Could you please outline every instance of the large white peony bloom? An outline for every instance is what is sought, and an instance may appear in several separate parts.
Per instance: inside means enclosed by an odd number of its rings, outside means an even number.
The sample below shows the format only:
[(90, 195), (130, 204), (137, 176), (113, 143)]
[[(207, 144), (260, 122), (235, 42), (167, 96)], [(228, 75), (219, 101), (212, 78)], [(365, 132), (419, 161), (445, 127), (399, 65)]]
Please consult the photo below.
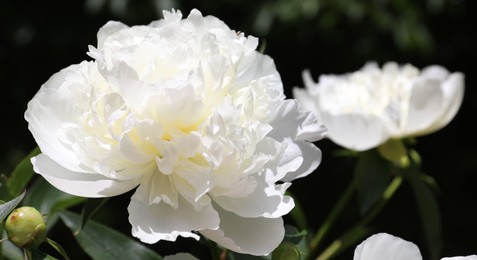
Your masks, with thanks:
[[(418, 247), (413, 243), (392, 235), (385, 233), (379, 233), (371, 236), (365, 240), (359, 245), (356, 247), (353, 260), (380, 260), (384, 259), (389, 260), (422, 260), (422, 256)], [(463, 257), (445, 257), (440, 260), (477, 260), (477, 255), (471, 255)]]
[(360, 70), (346, 75), (321, 75), (317, 83), (313, 82), (309, 71), (304, 71), (303, 76), (306, 89), (294, 88), (294, 96), (309, 110), (313, 111), (328, 130), (327, 136), (334, 142), (346, 148), (361, 151), (376, 147), (392, 138), (400, 138), (427, 134), (439, 130), (450, 122), (457, 112), (462, 102), (464, 93), (464, 75), (458, 72), (450, 74), (445, 68), (436, 65), (428, 67), (420, 71), (411, 65), (400, 66), (393, 62), (388, 62), (381, 69), (374, 63), (368, 63)]
[(107, 197), (124, 193), (137, 187), (128, 208), (132, 234), (148, 244), (162, 240), (176, 241), (177, 236), (199, 238), (197, 232), (234, 251), (257, 255), (268, 254), (280, 243), (284, 235), (282, 216), (288, 213), (294, 206), (293, 200), (284, 194), (293, 179), (308, 175), (317, 167), (321, 159), (321, 151), (308, 141), (317, 141), (325, 131), (312, 114), (301, 111), (295, 100), (285, 100), (281, 79), (271, 58), (256, 51), (257, 39), (229, 29), (221, 20), (211, 16), (203, 17), (199, 11), (194, 10), (184, 20), (180, 11), (164, 12), (164, 19), (142, 26), (129, 27), (119, 22), (109, 22), (98, 31), (98, 47), (90, 47), (89, 55), (95, 60), (70, 66), (53, 75), (30, 102), (25, 115), (29, 128), (42, 151), (40, 155), (32, 159), (34, 169), (53, 185), (64, 192), (86, 197)]

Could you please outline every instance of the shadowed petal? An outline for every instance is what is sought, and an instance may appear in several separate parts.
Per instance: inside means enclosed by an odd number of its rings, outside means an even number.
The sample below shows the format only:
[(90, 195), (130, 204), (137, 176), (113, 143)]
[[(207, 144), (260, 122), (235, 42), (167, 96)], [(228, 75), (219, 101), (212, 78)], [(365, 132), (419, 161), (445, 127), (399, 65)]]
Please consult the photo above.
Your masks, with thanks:
[(216, 242), (220, 245), (231, 250), (241, 253), (245, 253), (253, 255), (266, 255), (272, 252), (277, 247), (284, 237), (284, 230), (282, 218), (274, 218), (270, 219), (266, 218), (243, 218), (222, 209), (217, 209), (221, 220), (219, 229), (215, 230), (202, 230), (201, 233), (208, 238)]
[(327, 135), (331, 140), (337, 144), (352, 150), (363, 151), (376, 147), (381, 144), (389, 138), (389, 133), (382, 121), (375, 116), (369, 115), (348, 114), (336, 115), (332, 115), (328, 113), (323, 113), (323, 123), (328, 130)]
[(162, 240), (175, 241), (178, 236), (194, 238), (198, 240), (199, 236), (191, 232), (204, 229), (214, 229), (218, 227), (219, 223), (219, 218), (217, 212), (212, 208), (211, 204), (203, 206), (200, 210), (196, 210), (188, 203), (179, 196), (178, 207), (174, 208), (165, 203), (156, 203), (150, 204), (150, 197), (149, 190), (141, 185), (132, 197), (128, 208), (129, 216), (129, 220), (132, 226), (132, 232), (133, 236), (137, 237), (143, 242), (152, 244)]
[(41, 154), (31, 159), (34, 169), (34, 171), (42, 175), (47, 181), (58, 189), (73, 195), (85, 197), (104, 197), (115, 196), (126, 192), (136, 187), (139, 183), (141, 179), (123, 181), (111, 179), (99, 174), (93, 173), (80, 173), (71, 171), (61, 166), (44, 154)]

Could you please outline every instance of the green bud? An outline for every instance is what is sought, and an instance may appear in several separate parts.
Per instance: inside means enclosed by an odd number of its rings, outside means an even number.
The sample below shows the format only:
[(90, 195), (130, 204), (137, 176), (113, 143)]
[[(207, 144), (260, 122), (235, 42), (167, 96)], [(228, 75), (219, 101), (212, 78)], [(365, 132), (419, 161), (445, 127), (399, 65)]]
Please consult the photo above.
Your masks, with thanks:
[(21, 248), (34, 248), (38, 247), (41, 243), (45, 241), (46, 228), (46, 224), (41, 213), (32, 207), (21, 207), (14, 210), (7, 218), (5, 225), (5, 229), (9, 240), (15, 245)]

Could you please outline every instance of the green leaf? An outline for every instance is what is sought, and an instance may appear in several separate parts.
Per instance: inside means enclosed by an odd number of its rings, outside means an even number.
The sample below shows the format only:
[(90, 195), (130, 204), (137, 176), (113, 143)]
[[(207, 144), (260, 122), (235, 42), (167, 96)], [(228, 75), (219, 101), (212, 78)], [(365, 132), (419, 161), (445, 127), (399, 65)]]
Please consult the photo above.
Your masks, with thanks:
[(34, 174), (33, 167), (30, 160), (33, 157), (37, 155), (42, 151), (37, 147), (31, 151), (15, 168), (11, 174), (8, 178), (7, 183), (8, 192), (11, 197), (15, 197), (23, 191), (30, 180)]
[(285, 225), (284, 228), (285, 228), (285, 232), (284, 241), (290, 242), (296, 244), (300, 243), (302, 239), (306, 238), (307, 234), (308, 234), (307, 230), (305, 230), (299, 231), (296, 227), (289, 225)]
[(47, 238), (47, 241), (50, 246), (51, 246), (67, 260), (69, 260), (69, 258), (66, 252), (61, 245), (56, 242), (52, 240)]
[(3, 241), (0, 246), (1, 246), (1, 253), (3, 257), (3, 258), (0, 259), (19, 260), (24, 260), (24, 257), (23, 250), (14, 245), (7, 239), (8, 240)]
[(47, 230), (50, 230), (55, 224), (58, 219), (58, 212), (79, 204), (84, 202), (87, 199), (83, 198), (74, 196), (63, 192), (57, 189), (50, 184), (43, 178), (39, 176), (34, 182), (25, 198), (23, 202), (24, 205), (28, 205), (36, 208), (42, 214), (46, 215), (47, 219)]
[(408, 174), (407, 176), (415, 196), (423, 230), (425, 235), (427, 248), (429, 252), (429, 259), (438, 259), (443, 245), (442, 236), (442, 224), (441, 215), (436, 197), (427, 181), (430, 180), (423, 174), (415, 172), (412, 174)]
[(229, 251), (227, 255), (229, 260), (271, 260), (271, 254), (270, 254), (267, 256), (254, 256), (246, 254), (242, 254), (231, 251)]
[[(109, 259), (122, 260), (120, 259), (131, 260), (138, 259), (138, 260), (161, 259), (163, 258), (147, 247), (140, 243), (123, 234), (95, 221), (90, 220), (83, 230), (75, 238), (83, 250), (91, 257), (98, 260)], [(59, 214), (61, 218), (67, 227), (74, 233), (81, 226), (81, 217), (77, 214), (65, 211)]]
[(309, 244), (307, 239), (308, 231), (304, 229), (300, 231), (295, 227), (290, 225), (286, 225), (284, 226), (285, 230), (285, 234), (284, 238), (282, 242), (288, 242), (293, 243), (302, 256), (308, 254), (309, 252)]
[(108, 198), (88, 198), (82, 210), (81, 217), (81, 224), (75, 234), (76, 235), (82, 230), (92, 216), (110, 199)]
[(0, 203), (6, 202), (2, 199), (4, 199), (8, 200), (10, 197), (7, 185), (8, 178), (5, 174), (1, 173), (0, 174)]
[(272, 260), (300, 260), (301, 256), (300, 252), (297, 247), (293, 243), (289, 242), (282, 242), (272, 253)]
[(30, 254), (30, 259), (33, 260), (58, 260), (58, 259), (52, 256), (38, 250), (33, 250), (25, 253)]
[(333, 156), (339, 157), (352, 158), (358, 157), (359, 153), (359, 152), (353, 150), (343, 149), (339, 149), (332, 152)]
[(354, 174), (358, 197), (360, 212), (363, 215), (381, 198), (391, 178), (390, 171), (391, 173), (391, 165), (377, 153), (375, 149), (369, 151), (363, 152), (360, 155)]
[(25, 195), (26, 191), (23, 191), (19, 196), (5, 203), (0, 205), (0, 222), (4, 220), (13, 209), (21, 202)]

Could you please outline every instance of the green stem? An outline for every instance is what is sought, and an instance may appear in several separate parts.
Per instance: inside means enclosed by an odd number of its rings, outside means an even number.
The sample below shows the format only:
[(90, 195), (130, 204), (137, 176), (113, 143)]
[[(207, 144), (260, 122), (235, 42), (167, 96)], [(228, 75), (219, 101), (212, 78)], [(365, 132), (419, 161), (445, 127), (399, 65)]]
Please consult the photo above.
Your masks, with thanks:
[(287, 191), (286, 194), (294, 199), (295, 206), (294, 207), (290, 213), (290, 215), (292, 218), (296, 226), (299, 230), (308, 230), (308, 225), (305, 213), (299, 202), (293, 195), (290, 191)]
[(208, 243), (211, 255), (211, 259), (214, 260), (220, 260), (219, 254), (220, 254), (219, 248), (218, 247), (216, 243), (210, 240), (208, 240), (207, 243)]
[(323, 252), (316, 260), (320, 260), (331, 259), (339, 253), (363, 238), (369, 231), (366, 225), (370, 222), (379, 214), (390, 199), (393, 196), (400, 186), (402, 182), (402, 176), (396, 176), (388, 186), (384, 192), (381, 199), (371, 210), (365, 217), (360, 220), (356, 225), (335, 241), (327, 248)]
[(310, 250), (310, 256), (313, 256), (318, 247), (336, 221), (343, 210), (348, 203), (352, 196), (355, 190), (355, 184), (353, 180), (348, 186), (343, 194), (335, 205), (331, 212), (315, 235), (311, 241), (309, 246)]

